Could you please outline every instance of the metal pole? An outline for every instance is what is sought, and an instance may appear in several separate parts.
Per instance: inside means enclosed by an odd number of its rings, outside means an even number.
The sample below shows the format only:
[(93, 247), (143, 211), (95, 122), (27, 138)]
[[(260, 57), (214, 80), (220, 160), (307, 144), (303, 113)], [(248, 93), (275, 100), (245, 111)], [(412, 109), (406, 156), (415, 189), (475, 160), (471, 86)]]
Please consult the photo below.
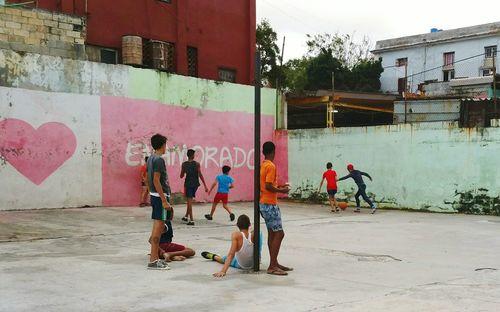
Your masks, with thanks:
[(286, 37), (284, 35), (280, 59), (280, 65), (279, 70), (277, 74), (276, 83), (276, 114), (275, 118), (276, 128), (282, 129), (283, 128), (282, 124), (278, 126), (279, 122), (279, 115), (280, 117), (279, 110), (279, 106), (280, 108), (279, 101), (279, 95), (281, 87), (281, 74), (283, 63), (284, 51), (285, 45), (285, 41)]
[(261, 121), (261, 75), (260, 68), (261, 64), (260, 53), (260, 49), (257, 48), (255, 59), (255, 100), (254, 123), (254, 176), (254, 250), (253, 248), (254, 271), (257, 272), (260, 270), (260, 211), (259, 205), (260, 197), (260, 142), (261, 131), (260, 127)]
[(404, 85), (405, 83), (404, 90), (404, 97), (405, 109), (404, 122), (406, 125), (407, 121), (407, 84), (408, 86), (407, 77), (407, 70), (408, 66), (406, 61), (405, 66), (405, 74)]
[(335, 94), (334, 90), (335, 86), (335, 79), (334, 72), (332, 72), (332, 105), (331, 120), (331, 124), (332, 128), (335, 127), (334, 119), (335, 107), (335, 103), (334, 105), (335, 98), (334, 94)]
[(496, 61), (497, 53), (495, 49), (493, 52), (493, 93), (494, 111), (494, 118), (496, 119), (498, 118), (497, 103), (496, 84), (496, 72), (497, 74), (496, 67)]

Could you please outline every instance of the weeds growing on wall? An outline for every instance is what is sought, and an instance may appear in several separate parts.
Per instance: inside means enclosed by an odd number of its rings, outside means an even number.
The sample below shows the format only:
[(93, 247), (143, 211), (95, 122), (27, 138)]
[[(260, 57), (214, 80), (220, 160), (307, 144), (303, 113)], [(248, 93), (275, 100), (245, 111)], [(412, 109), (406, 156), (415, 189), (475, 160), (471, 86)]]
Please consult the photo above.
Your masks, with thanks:
[(488, 189), (480, 188), (476, 190), (460, 192), (456, 191), (455, 193), (458, 199), (452, 203), (453, 208), (457, 210), (458, 212), (467, 214), (490, 215), (495, 215), (500, 216), (500, 196), (494, 197), (488, 196)]
[(311, 181), (307, 180), (306, 182), (302, 182), (301, 186), (297, 187), (289, 196), (291, 199), (298, 200), (305, 202), (321, 204), (328, 200), (327, 194), (323, 192), (318, 192), (318, 187), (314, 185)]

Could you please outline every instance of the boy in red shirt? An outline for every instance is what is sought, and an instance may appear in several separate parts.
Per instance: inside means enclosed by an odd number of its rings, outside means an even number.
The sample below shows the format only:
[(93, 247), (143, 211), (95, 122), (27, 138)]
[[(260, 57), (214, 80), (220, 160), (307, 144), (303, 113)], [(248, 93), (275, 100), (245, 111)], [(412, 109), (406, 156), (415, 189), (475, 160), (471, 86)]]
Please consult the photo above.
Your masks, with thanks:
[(337, 192), (337, 176), (336, 171), (332, 170), (333, 165), (329, 161), (326, 165), (327, 169), (323, 174), (322, 180), (321, 180), (319, 188), (319, 192), (321, 192), (322, 186), (325, 179), (327, 180), (327, 190), (329, 198), (332, 213), (333, 212), (339, 212), (340, 210), (337, 205), (337, 202), (335, 196)]

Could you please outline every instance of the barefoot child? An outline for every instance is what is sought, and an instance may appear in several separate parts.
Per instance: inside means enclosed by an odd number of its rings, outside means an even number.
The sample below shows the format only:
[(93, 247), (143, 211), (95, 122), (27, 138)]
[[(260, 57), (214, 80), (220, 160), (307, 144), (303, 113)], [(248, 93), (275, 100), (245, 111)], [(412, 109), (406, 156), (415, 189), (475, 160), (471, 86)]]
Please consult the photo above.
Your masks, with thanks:
[(200, 165), (197, 161), (194, 160), (195, 152), (192, 148), (187, 151), (188, 160), (183, 163), (180, 176), (181, 180), (185, 176), (185, 181), (184, 185), (185, 189), (185, 195), (187, 199), (187, 207), (185, 216), (182, 219), (182, 221), (187, 222), (187, 225), (194, 225), (193, 213), (192, 209), (193, 199), (195, 198), (196, 192), (200, 184), (200, 178), (205, 188), (205, 192), (209, 192), (203, 176), (201, 172)]
[(321, 192), (322, 186), (325, 179), (327, 180), (327, 191), (329, 198), (329, 202), (331, 207), (331, 211), (333, 212), (340, 211), (340, 210), (337, 205), (337, 202), (335, 196), (337, 192), (337, 176), (336, 171), (332, 170), (333, 166), (331, 162), (328, 162), (326, 166), (327, 169), (323, 174), (322, 180), (321, 180), (318, 193), (319, 192)]
[(268, 245), (270, 257), (270, 263), (266, 273), (283, 276), (289, 274), (286, 272), (294, 270), (278, 263), (278, 255), (284, 235), (282, 224), (280, 208), (277, 203), (277, 193), (282, 193), (287, 194), (290, 190), (288, 186), (279, 186), (277, 182), (277, 170), (273, 161), (275, 157), (275, 146), (273, 142), (268, 141), (263, 144), (262, 150), (265, 157), (260, 170), (260, 202), (259, 206), (261, 215), (265, 220), (268, 231)]
[[(224, 277), (230, 267), (246, 270), (251, 270), (253, 267), (253, 255), (254, 237), (255, 239), (254, 231), (249, 232), (250, 225), (251, 225), (249, 217), (243, 214), (239, 216), (237, 221), (238, 231), (233, 232), (231, 236), (231, 246), (227, 256), (223, 257), (209, 252), (202, 252), (202, 256), (207, 259), (212, 260), (224, 265), (222, 270), (213, 274), (214, 277)], [(262, 244), (262, 236), (260, 241)]]
[(164, 223), (167, 218), (167, 213), (172, 209), (168, 201), (170, 194), (170, 188), (164, 159), (161, 156), (166, 152), (166, 144), (167, 138), (159, 134), (154, 134), (151, 139), (151, 144), (154, 150), (153, 155), (148, 159), (147, 166), (148, 185), (150, 186), (150, 198), (152, 209), (152, 213), (153, 225), (150, 240), (151, 249), (150, 254), (150, 260), (147, 266), (148, 269), (169, 270), (169, 265), (159, 259), (159, 245), (161, 233), (164, 229)]
[(337, 180), (340, 181), (350, 178), (352, 178), (355, 182), (358, 187), (358, 191), (355, 195), (355, 197), (357, 208), (353, 211), (359, 213), (360, 211), (360, 202), (359, 197), (361, 196), (368, 204), (372, 208), (371, 212), (373, 215), (376, 211), (376, 207), (374, 203), (369, 199), (366, 193), (366, 185), (363, 180), (362, 176), (367, 176), (372, 182), (372, 179), (370, 175), (364, 172), (357, 170), (355, 170), (352, 164), (348, 164), (347, 168), (350, 173), (347, 175)]
[(222, 171), (222, 175), (217, 176), (208, 193), (209, 195), (218, 183), (218, 190), (214, 198), (210, 214), (206, 214), (205, 217), (208, 220), (212, 220), (217, 206), (219, 202), (222, 202), (224, 208), (229, 214), (231, 221), (234, 221), (235, 217), (231, 210), (228, 206), (228, 194), (230, 189), (234, 188), (234, 180), (229, 174), (231, 167), (227, 166), (223, 166)]
[(174, 261), (182, 261), (195, 255), (195, 251), (182, 245), (172, 242), (173, 234), (173, 229), (172, 225), (171, 220), (166, 220), (165, 223), (164, 230), (160, 238), (159, 251), (159, 256), (167, 262)]

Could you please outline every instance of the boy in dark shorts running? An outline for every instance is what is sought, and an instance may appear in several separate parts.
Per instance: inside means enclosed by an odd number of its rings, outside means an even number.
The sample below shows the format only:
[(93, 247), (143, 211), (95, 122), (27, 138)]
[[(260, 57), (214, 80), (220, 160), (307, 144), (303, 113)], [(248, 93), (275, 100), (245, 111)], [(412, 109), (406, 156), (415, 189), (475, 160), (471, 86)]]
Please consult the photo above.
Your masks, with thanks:
[(150, 252), (150, 260), (147, 267), (148, 269), (167, 270), (170, 268), (165, 262), (159, 259), (159, 248), (160, 236), (164, 229), (164, 223), (167, 218), (167, 212), (171, 213), (172, 209), (168, 201), (170, 194), (170, 188), (164, 159), (160, 156), (165, 155), (167, 138), (159, 134), (154, 134), (151, 139), (151, 142), (154, 152), (147, 161), (147, 171), (148, 183), (150, 190), (150, 198), (152, 209), (152, 213), (153, 225), (150, 240), (151, 251)]
[(355, 182), (358, 187), (358, 191), (355, 195), (355, 197), (357, 208), (353, 211), (359, 213), (360, 211), (360, 201), (359, 197), (361, 196), (368, 204), (372, 208), (371, 212), (373, 215), (376, 211), (376, 206), (369, 198), (366, 193), (366, 185), (363, 180), (362, 176), (366, 176), (372, 181), (371, 176), (367, 173), (357, 170), (355, 170), (352, 164), (348, 164), (347, 168), (350, 173), (347, 175), (337, 180), (340, 181), (350, 178), (352, 178)]
[(209, 195), (218, 183), (218, 190), (214, 198), (210, 214), (206, 214), (205, 217), (208, 220), (212, 220), (218, 203), (222, 201), (224, 209), (229, 213), (230, 219), (232, 221), (234, 221), (235, 217), (234, 213), (232, 213), (231, 209), (227, 206), (228, 202), (228, 198), (229, 190), (234, 187), (234, 180), (229, 174), (231, 167), (227, 166), (223, 166), (222, 171), (223, 174), (217, 176), (208, 193)]
[(201, 167), (199, 163), (194, 160), (195, 155), (195, 151), (193, 149), (189, 149), (187, 152), (188, 161), (183, 162), (180, 177), (182, 180), (185, 175), (185, 181), (184, 185), (185, 191), (185, 195), (187, 199), (187, 207), (185, 216), (182, 219), (182, 221), (187, 222), (187, 225), (194, 225), (193, 213), (192, 209), (193, 199), (195, 198), (196, 192), (200, 184), (200, 178), (205, 188), (205, 192), (209, 192), (203, 176), (201, 172)]
[(294, 269), (278, 264), (278, 255), (284, 235), (282, 224), (280, 208), (277, 203), (277, 194), (282, 193), (287, 194), (290, 190), (287, 185), (278, 186), (277, 179), (277, 172), (276, 167), (273, 161), (275, 157), (275, 146), (273, 142), (268, 141), (263, 144), (263, 152), (265, 159), (261, 166), (260, 173), (260, 213), (265, 220), (268, 231), (268, 245), (270, 257), (270, 263), (266, 273), (274, 275), (288, 275), (287, 271), (291, 271)]
[(327, 180), (327, 191), (329, 198), (329, 202), (331, 207), (331, 211), (333, 212), (340, 211), (340, 210), (337, 205), (337, 202), (335, 196), (337, 192), (337, 176), (336, 171), (332, 170), (333, 166), (331, 162), (328, 162), (326, 166), (327, 169), (323, 174), (322, 180), (321, 180), (318, 193), (319, 192), (321, 192), (322, 186), (325, 179)]

